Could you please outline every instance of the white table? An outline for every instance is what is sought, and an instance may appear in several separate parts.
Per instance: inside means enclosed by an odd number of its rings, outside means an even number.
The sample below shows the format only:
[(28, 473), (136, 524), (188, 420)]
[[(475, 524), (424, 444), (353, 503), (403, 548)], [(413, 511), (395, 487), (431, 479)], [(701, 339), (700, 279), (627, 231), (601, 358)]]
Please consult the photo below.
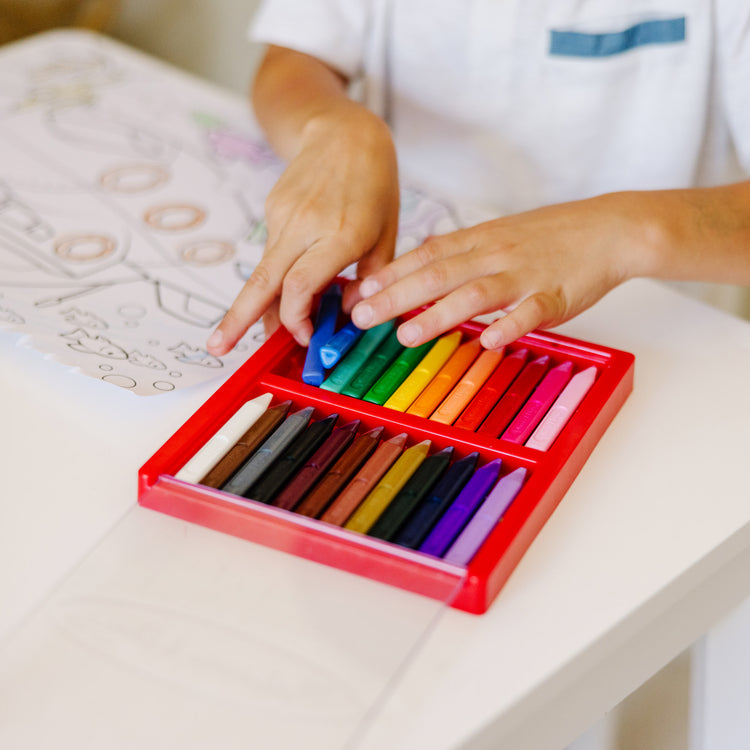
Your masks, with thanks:
[[(627, 283), (560, 332), (636, 354), (635, 389), (488, 613), (478, 617), (447, 609), (433, 625), (386, 690), (357, 740), (364, 748), (511, 748), (558, 750), (709, 629), (750, 592), (750, 505), (747, 484), (747, 448), (750, 443), (750, 326), (651, 281)], [(300, 604), (313, 592), (344, 588), (352, 610), (371, 602), (375, 584), (136, 507), (136, 470), (220, 383), (144, 398), (68, 371), (0, 333), (0, 397), (3, 417), (0, 540), (0, 633), (6, 638), (0, 660), (0, 746), (23, 750), (51, 742), (60, 748), (127, 747), (285, 747), (282, 741), (243, 722), (243, 705), (264, 689), (251, 679), (257, 665), (208, 651), (192, 664), (175, 659), (169, 619), (145, 621), (141, 650), (111, 627), (124, 603), (151, 602), (159, 595), (166, 610), (190, 614), (196, 644), (221, 619), (228, 642), (251, 633), (259, 602), (243, 600), (236, 592), (288, 564)], [(59, 649), (73, 632), (93, 657), (90, 669)], [(422, 598), (379, 586), (382, 607), (399, 607)], [(109, 629), (101, 627), (101, 610), (87, 608), (93, 597), (108, 604)], [(288, 660), (287, 677), (305, 679), (307, 665)], [(420, 611), (411, 638), (424, 631), (430, 615)], [(300, 693), (289, 697), (304, 714), (306, 698)], [(302, 623), (314, 640), (317, 622)]]

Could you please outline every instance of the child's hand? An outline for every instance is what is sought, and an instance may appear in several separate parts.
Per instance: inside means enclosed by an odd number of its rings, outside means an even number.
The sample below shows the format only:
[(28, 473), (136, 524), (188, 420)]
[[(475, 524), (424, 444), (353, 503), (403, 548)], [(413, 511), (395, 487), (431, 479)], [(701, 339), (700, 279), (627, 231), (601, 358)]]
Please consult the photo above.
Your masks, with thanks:
[(307, 123), (304, 129), (299, 150), (266, 199), (267, 242), (263, 257), (214, 333), (209, 339), (208, 348), (213, 355), (222, 355), (229, 351), (250, 326), (262, 316), (268, 334), (281, 322), (301, 345), (307, 345), (313, 328), (310, 317), (313, 296), (327, 286), (331, 279), (353, 262), (358, 261), (358, 275), (365, 275), (377, 271), (393, 257), (398, 223), (399, 191), (395, 152), (389, 131), (381, 120), (352, 102), (343, 101)]
[(558, 205), (499, 219), (439, 237), (434, 237), (361, 282), (359, 291), (364, 300), (355, 304), (351, 315), (355, 324), (366, 329), (432, 301), (437, 303), (399, 327), (399, 341), (414, 347), (480, 314), (507, 309), (508, 314), (493, 322), (482, 334), (481, 343), (490, 350), (503, 346), (536, 328), (554, 327), (582, 312), (618, 284), (635, 274), (635, 269), (648, 253), (648, 222), (641, 223), (643, 202), (635, 193), (619, 193), (574, 203)]

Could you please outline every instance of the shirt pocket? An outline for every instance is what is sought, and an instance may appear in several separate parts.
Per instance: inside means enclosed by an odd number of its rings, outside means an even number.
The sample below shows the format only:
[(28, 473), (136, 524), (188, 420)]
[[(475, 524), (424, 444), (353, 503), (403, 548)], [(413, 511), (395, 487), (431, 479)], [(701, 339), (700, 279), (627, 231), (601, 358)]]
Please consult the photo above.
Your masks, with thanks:
[(687, 22), (685, 15), (665, 18), (654, 18), (601, 30), (584, 30), (572, 28), (550, 28), (548, 54), (553, 58), (607, 58), (628, 53), (646, 47), (685, 43)]

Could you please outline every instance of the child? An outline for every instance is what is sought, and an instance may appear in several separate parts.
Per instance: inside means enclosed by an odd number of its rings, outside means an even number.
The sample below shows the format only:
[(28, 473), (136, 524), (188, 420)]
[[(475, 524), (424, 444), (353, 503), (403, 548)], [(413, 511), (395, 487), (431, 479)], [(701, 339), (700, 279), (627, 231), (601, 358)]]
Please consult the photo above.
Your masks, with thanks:
[[(556, 326), (586, 309), (619, 283), (636, 276), (750, 284), (750, 24), (750, 4), (722, 0), (682, 0), (683, 12), (664, 15), (661, 3), (596, 0), (574, 3), (544, 0), (267, 0), (255, 18), (254, 37), (270, 45), (256, 77), (252, 96), (256, 115), (271, 145), (289, 165), (266, 200), (268, 240), (263, 259), (208, 342), (211, 354), (224, 355), (261, 315), (269, 331), (281, 322), (303, 346), (309, 341), (311, 300), (334, 276), (356, 260), (359, 282), (348, 285), (345, 305), (357, 325), (368, 328), (432, 300), (437, 303), (399, 328), (400, 342), (414, 347), (478, 314), (506, 310), (480, 337), (485, 348), (499, 348), (533, 329)], [(488, 220), (429, 240), (391, 263), (397, 230), (399, 167), (411, 179), (442, 195), (480, 206)], [(361, 85), (361, 104), (348, 95), (352, 81)]]

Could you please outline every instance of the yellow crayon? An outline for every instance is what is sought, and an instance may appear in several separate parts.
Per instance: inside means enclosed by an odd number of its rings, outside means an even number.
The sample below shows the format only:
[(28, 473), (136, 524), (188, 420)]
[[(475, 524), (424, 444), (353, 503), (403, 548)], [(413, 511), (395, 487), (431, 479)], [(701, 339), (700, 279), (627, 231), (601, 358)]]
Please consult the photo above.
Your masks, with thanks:
[(402, 412), (406, 411), (409, 407), (427, 386), (458, 347), (460, 343), (462, 335), (459, 330), (439, 338), (436, 342), (399, 387), (385, 402), (383, 406)]
[(431, 444), (431, 440), (425, 440), (404, 451), (375, 487), (371, 490), (346, 523), (343, 528), (363, 533), (367, 533), (395, 496), (426, 457)]

